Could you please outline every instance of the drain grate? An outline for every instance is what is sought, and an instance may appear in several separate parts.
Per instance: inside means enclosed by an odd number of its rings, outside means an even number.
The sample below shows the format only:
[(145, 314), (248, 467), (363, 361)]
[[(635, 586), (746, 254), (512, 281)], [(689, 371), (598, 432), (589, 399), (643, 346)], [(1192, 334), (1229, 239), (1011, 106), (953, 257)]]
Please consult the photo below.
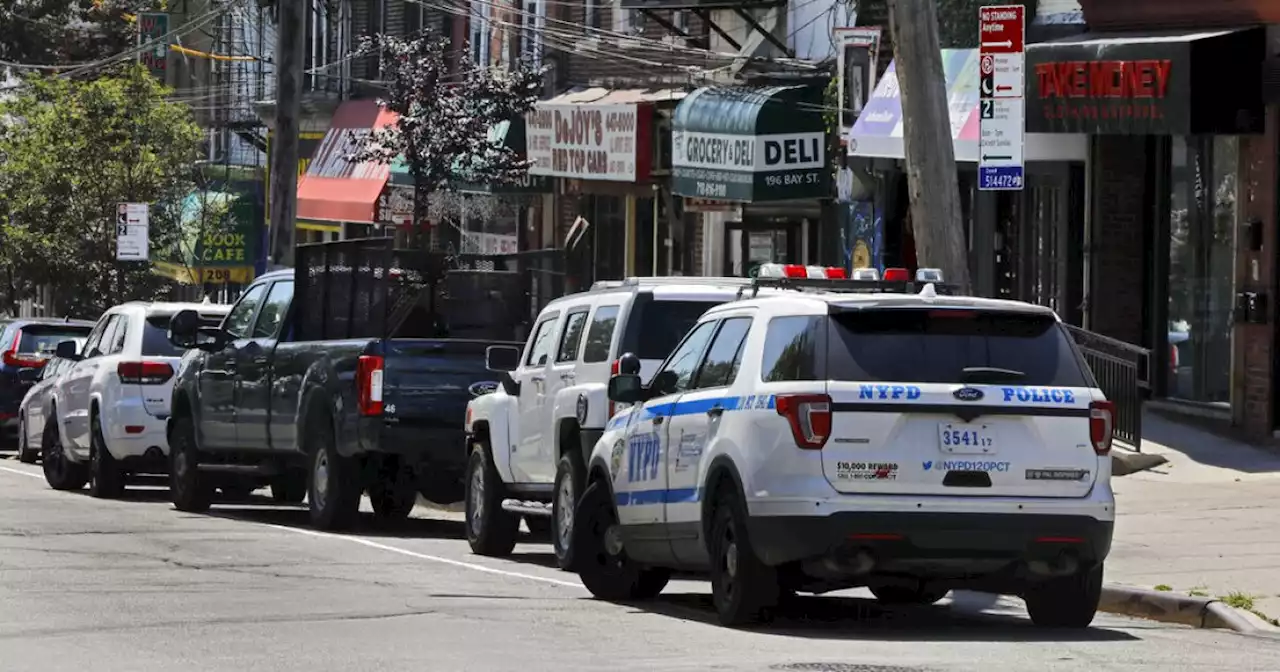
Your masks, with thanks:
[(770, 670), (777, 670), (785, 672), (923, 672), (925, 668), (915, 667), (891, 666), (847, 663), (825, 662), (805, 662), (799, 663), (782, 664), (771, 666)]

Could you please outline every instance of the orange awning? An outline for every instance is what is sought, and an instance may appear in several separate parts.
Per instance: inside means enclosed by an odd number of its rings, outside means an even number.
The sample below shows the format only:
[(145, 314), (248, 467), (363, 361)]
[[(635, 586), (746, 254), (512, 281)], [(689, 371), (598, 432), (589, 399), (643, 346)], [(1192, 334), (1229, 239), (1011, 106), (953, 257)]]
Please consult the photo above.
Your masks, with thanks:
[(397, 114), (384, 109), (373, 99), (342, 102), (334, 116), (333, 121), (298, 187), (298, 219), (345, 222), (375, 223), (377, 202), (390, 176), (390, 165), (374, 162), (351, 162), (347, 157), (357, 151), (363, 141), (372, 131), (395, 123)]

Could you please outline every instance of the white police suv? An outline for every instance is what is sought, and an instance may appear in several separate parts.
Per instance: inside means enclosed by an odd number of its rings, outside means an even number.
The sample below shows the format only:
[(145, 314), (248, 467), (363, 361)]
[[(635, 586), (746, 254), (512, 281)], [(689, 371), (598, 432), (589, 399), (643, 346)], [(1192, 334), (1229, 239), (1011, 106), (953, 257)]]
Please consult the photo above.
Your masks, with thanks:
[(577, 504), (573, 568), (596, 597), (618, 601), (653, 597), (663, 589), (672, 570), (709, 572), (720, 622), (732, 626), (768, 617), (780, 598), (796, 591), (819, 593), (865, 585), (883, 603), (933, 603), (956, 587), (1022, 596), (1036, 625), (1085, 628), (1096, 612), (1114, 521), (1110, 455), (1114, 414), (1065, 328), (1049, 308), (1015, 302), (949, 295), (936, 271), (921, 270), (915, 282), (868, 278), (868, 271), (856, 271), (854, 280), (809, 280), (805, 267), (765, 266), (756, 285), (796, 288), (797, 292), (744, 297), (708, 310), (646, 385), (624, 371), (610, 380), (609, 396), (626, 407), (610, 419), (589, 460), (588, 486)]

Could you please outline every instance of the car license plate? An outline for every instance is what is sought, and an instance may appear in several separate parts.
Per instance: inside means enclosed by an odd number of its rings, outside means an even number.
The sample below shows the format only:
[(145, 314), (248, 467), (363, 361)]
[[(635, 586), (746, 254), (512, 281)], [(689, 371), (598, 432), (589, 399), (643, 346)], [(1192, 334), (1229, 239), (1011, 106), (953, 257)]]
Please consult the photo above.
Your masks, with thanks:
[(996, 441), (994, 429), (985, 424), (969, 423), (962, 424), (950, 423), (939, 423), (939, 444), (942, 451), (946, 453), (959, 454), (992, 454), (996, 452)]

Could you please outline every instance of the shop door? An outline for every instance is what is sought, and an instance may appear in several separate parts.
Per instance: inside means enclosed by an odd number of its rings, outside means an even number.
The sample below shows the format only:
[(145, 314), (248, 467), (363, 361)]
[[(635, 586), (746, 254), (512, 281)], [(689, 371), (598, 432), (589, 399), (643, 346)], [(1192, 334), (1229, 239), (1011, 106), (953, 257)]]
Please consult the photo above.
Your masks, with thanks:
[(725, 227), (724, 266), (726, 275), (737, 277), (754, 277), (756, 268), (763, 263), (803, 263), (800, 248), (801, 231), (799, 222), (764, 225), (739, 222), (727, 222)]
[(1079, 324), (1082, 316), (1083, 246), (1083, 171), (1069, 164), (1060, 164), (1053, 169), (1027, 174), (1027, 188), (1022, 194), (1021, 220), (1014, 225), (1014, 253), (1016, 257), (1011, 265), (1015, 274), (1014, 291), (1018, 300), (1050, 307), (1068, 323)]

